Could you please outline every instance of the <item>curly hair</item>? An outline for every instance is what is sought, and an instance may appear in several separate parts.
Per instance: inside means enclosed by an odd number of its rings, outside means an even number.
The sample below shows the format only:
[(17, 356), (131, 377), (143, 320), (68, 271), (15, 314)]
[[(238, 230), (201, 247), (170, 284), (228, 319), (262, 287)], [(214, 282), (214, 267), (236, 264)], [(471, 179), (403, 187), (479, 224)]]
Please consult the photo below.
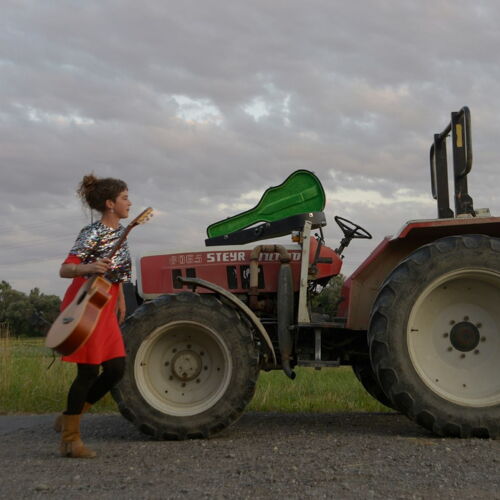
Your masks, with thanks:
[(128, 189), (127, 185), (123, 180), (112, 178), (97, 178), (93, 173), (84, 176), (77, 189), (77, 193), (84, 203), (92, 209), (99, 211), (100, 213), (104, 213), (106, 206), (106, 200), (116, 200), (120, 193)]

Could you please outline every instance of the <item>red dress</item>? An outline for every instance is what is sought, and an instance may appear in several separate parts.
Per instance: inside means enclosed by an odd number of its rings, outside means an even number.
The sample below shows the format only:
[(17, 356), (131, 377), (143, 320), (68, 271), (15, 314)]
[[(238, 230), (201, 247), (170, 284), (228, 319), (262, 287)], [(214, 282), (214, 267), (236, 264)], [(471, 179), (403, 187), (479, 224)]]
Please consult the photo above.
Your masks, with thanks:
[[(90, 364), (99, 364), (111, 359), (125, 356), (125, 350), (121, 332), (119, 326), (116, 313), (116, 307), (119, 288), (119, 283), (113, 283), (110, 290), (111, 298), (102, 311), (98, 322), (93, 332), (85, 344), (72, 354), (67, 356), (62, 357), (62, 361)], [(76, 295), (81, 286), (87, 281), (85, 277), (78, 277), (73, 279), (65, 294), (61, 306), (61, 311), (69, 305)], [(70, 254), (64, 262), (78, 264), (82, 262), (79, 257)]]

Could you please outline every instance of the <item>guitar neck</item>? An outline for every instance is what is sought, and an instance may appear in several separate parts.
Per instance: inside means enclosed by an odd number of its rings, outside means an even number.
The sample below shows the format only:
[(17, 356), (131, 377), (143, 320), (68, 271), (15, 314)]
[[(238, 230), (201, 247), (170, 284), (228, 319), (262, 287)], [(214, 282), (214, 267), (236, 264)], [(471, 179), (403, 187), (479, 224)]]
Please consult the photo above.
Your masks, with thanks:
[(131, 229), (131, 228), (127, 227), (120, 237), (119, 239), (112, 248), (107, 258), (112, 259), (113, 257), (123, 244), (125, 241)]
[(123, 244), (127, 238), (128, 235), (132, 229), (134, 227), (140, 224), (147, 222), (152, 215), (153, 209), (150, 207), (148, 207), (127, 226), (118, 240), (112, 248), (110, 252), (107, 256), (107, 258), (112, 259), (113, 257)]

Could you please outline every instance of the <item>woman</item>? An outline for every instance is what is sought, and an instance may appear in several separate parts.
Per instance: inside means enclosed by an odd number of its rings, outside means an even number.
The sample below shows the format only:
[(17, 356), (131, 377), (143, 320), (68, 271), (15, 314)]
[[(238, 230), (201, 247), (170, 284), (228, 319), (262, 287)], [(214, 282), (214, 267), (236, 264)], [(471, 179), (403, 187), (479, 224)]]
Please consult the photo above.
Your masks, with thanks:
[(97, 178), (92, 174), (84, 177), (77, 191), (82, 200), (88, 207), (97, 211), (101, 214), (100, 220), (83, 228), (70, 252), (60, 269), (60, 277), (73, 279), (62, 301), (61, 309), (68, 306), (89, 277), (95, 274), (101, 274), (112, 283), (111, 298), (103, 309), (97, 325), (85, 344), (72, 354), (61, 357), (63, 361), (77, 363), (77, 375), (69, 390), (66, 410), (57, 419), (54, 427), (58, 431), (62, 431), (61, 454), (68, 457), (79, 458), (92, 458), (96, 456), (95, 452), (85, 447), (80, 437), (80, 416), (105, 395), (123, 376), (125, 364), (125, 351), (118, 321), (122, 322), (125, 317), (125, 304), (122, 283), (130, 279), (131, 267), (130, 256), (126, 242), (110, 260), (107, 256), (124, 229), (119, 220), (127, 218), (131, 204), (128, 198), (128, 189), (126, 183), (120, 180), (111, 178)]

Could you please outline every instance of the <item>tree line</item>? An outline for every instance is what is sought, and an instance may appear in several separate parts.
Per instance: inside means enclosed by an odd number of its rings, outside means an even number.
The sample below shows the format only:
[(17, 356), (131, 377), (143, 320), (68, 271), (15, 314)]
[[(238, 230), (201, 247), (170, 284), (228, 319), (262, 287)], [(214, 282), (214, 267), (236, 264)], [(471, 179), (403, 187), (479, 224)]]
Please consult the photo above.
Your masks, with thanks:
[(41, 293), (38, 288), (34, 288), (27, 294), (16, 290), (7, 282), (2, 280), (0, 284), (0, 334), (7, 332), (12, 336), (27, 336), (32, 337), (45, 335), (48, 329), (59, 313), (61, 300), (58, 296)]
[[(0, 281), (0, 336), (6, 332), (13, 336), (44, 337), (50, 326), (59, 314), (61, 301), (58, 296), (41, 293), (38, 288), (34, 288), (27, 294), (13, 289), (7, 281)], [(338, 275), (330, 280), (318, 295), (313, 298), (312, 303), (313, 309), (318, 312), (334, 317), (340, 301), (340, 293), (344, 280), (343, 275)]]

